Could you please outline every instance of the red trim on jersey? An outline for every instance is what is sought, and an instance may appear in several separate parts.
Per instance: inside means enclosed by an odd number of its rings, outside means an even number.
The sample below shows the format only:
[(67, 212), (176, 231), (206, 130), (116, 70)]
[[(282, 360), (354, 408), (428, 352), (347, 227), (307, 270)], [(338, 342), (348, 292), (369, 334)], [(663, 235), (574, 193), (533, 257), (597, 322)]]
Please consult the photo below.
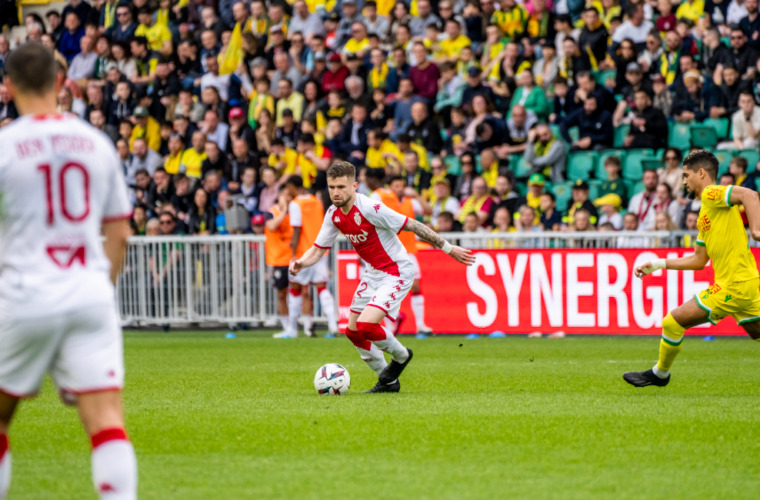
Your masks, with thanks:
[(396, 321), (396, 319), (390, 316), (387, 310), (375, 304), (368, 304), (368, 306), (375, 307), (383, 311), (386, 315), (391, 321)]
[(314, 243), (314, 246), (321, 249), (329, 250), (332, 247), (328, 247), (317, 245), (319, 244)]
[(52, 120), (59, 120), (65, 118), (65, 115), (55, 112), (57, 113), (47, 113), (37, 114), (33, 116), (33, 119), (37, 121)]
[(102, 219), (102, 223), (106, 223), (118, 221), (122, 220), (131, 219), (133, 215), (132, 211), (128, 214), (117, 215), (105, 217)]
[(407, 217), (404, 222), (404, 223), (397, 233), (395, 234), (400, 234), (406, 226), (409, 220), (409, 218)]
[(121, 440), (128, 441), (127, 434), (123, 428), (109, 428), (101, 431), (91, 436), (91, 440), (92, 448), (94, 449), (101, 445), (110, 441)]
[(9, 448), (9, 444), (8, 437), (6, 434), (0, 434), (0, 461), (2, 461), (5, 455)]

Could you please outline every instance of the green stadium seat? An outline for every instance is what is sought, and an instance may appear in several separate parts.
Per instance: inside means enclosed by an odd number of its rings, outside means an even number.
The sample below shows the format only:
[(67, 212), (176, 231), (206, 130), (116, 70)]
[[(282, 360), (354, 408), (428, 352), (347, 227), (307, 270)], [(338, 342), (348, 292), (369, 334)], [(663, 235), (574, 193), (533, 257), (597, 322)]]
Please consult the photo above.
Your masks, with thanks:
[(690, 127), (688, 124), (671, 122), (669, 125), (669, 134), (668, 145), (684, 150), (690, 149), (691, 141)]
[(572, 142), (578, 141), (579, 137), (579, 128), (577, 127), (571, 127), (568, 131), (568, 133), (570, 137)]
[(645, 170), (652, 169), (657, 170), (664, 167), (663, 162), (658, 159), (655, 158), (651, 159), (641, 159), (642, 171)]
[(647, 149), (637, 149), (633, 150), (629, 150), (623, 165), (623, 179), (638, 181), (642, 180), (644, 168), (642, 164), (643, 160), (648, 159), (653, 159), (654, 151)]
[(755, 167), (760, 159), (760, 152), (756, 149), (745, 149), (745, 150), (736, 151), (736, 155), (746, 158), (748, 162), (747, 172), (751, 172), (755, 170)]
[(731, 150), (714, 150), (710, 152), (712, 152), (716, 157), (719, 163), (719, 175), (728, 172), (729, 166), (731, 160), (735, 154), (735, 151)]
[(719, 137), (718, 133), (714, 127), (707, 125), (692, 125), (690, 128), (690, 138), (692, 146), (701, 147), (706, 149), (714, 147), (718, 142)]
[(553, 192), (556, 198), (556, 205), (559, 210), (564, 210), (567, 204), (572, 197), (572, 183), (568, 182), (558, 184), (553, 187)]
[(599, 152), (595, 177), (601, 180), (607, 180), (607, 174), (604, 168), (604, 164), (605, 160), (609, 157), (614, 156), (620, 159), (621, 166), (625, 164), (626, 151), (623, 149), (610, 149)]
[(560, 126), (556, 124), (550, 124), (549, 126), (554, 136), (555, 137), (560, 138), (564, 143), (564, 139), (562, 139), (562, 136), (560, 130)]
[(644, 190), (643, 180), (633, 181), (635, 180), (624, 180), (627, 189), (628, 199), (629, 199), (634, 195)]
[(630, 125), (625, 124), (615, 127), (614, 134), (614, 148), (622, 148), (624, 139), (629, 135)]
[(460, 157), (453, 155), (448, 155), (444, 160), (447, 167), (447, 172), (452, 175), (461, 175), (461, 166)]
[(567, 178), (572, 181), (580, 179), (588, 179), (595, 168), (598, 157), (597, 151), (577, 151), (569, 154), (567, 162)]
[(729, 137), (730, 120), (727, 118), (708, 118), (702, 122), (702, 126), (709, 126), (715, 129), (718, 139), (724, 139)]
[(596, 72), (595, 79), (597, 83), (603, 86), (606, 86), (606, 81), (610, 79), (615, 80), (616, 78), (617, 72), (617, 69), (607, 70)]
[(589, 188), (589, 199), (594, 200), (599, 197), (600, 188), (601, 188), (602, 181), (598, 180), (588, 180)]
[(510, 161), (510, 168), (513, 174), (517, 178), (523, 178), (528, 176), (531, 170), (531, 166), (523, 160), (523, 155), (512, 155)]

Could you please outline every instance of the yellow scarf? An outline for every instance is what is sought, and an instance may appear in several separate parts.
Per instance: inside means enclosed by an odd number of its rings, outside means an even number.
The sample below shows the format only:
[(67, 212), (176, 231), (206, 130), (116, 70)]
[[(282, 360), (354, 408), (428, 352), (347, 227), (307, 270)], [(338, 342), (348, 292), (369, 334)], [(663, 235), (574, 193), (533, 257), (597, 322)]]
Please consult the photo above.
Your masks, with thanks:
[(489, 198), (488, 194), (484, 196), (478, 200), (475, 199), (474, 195), (470, 195), (467, 199), (462, 207), (459, 219), (458, 219), (460, 223), (464, 224), (467, 215), (472, 212), (479, 212), (484, 204)]
[[(555, 141), (556, 137), (552, 137), (544, 146), (541, 141), (537, 141), (534, 147), (535, 156), (538, 158), (543, 156), (550, 150), (552, 146)], [(549, 177), (551, 174), (551, 165), (547, 165), (542, 172), (545, 177)]]
[(115, 14), (116, 6), (118, 2), (114, 0), (111, 4), (107, 3), (103, 6), (104, 10), (104, 25), (103, 27), (107, 29), (114, 25), (115, 18)]
[(389, 70), (388, 66), (384, 61), (379, 69), (373, 68), (370, 73), (370, 87), (372, 88), (385, 87), (387, 82), (387, 78)]

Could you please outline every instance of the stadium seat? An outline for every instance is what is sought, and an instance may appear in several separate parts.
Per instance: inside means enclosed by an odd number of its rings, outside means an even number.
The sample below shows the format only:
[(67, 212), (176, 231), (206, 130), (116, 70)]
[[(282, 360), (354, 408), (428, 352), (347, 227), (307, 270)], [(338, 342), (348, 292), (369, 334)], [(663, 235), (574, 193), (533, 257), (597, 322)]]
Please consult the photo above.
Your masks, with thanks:
[(615, 127), (614, 134), (614, 144), (613, 142), (615, 148), (619, 148), (623, 147), (623, 142), (625, 138), (629, 135), (630, 126), (626, 124)]
[(596, 82), (602, 86), (606, 86), (606, 81), (609, 79), (616, 80), (617, 70), (615, 69), (610, 70), (600, 71), (596, 73), (595, 78)]
[(643, 180), (634, 181), (636, 180), (624, 180), (627, 189), (628, 199), (629, 199), (635, 194), (644, 190)]
[(607, 174), (604, 168), (604, 163), (607, 158), (613, 156), (619, 158), (622, 166), (625, 164), (626, 152), (624, 149), (610, 149), (599, 152), (595, 177), (601, 180), (607, 180)]
[(589, 188), (589, 199), (594, 200), (599, 197), (599, 192), (601, 187), (602, 181), (598, 180), (588, 180)]
[(760, 152), (756, 149), (746, 149), (744, 150), (740, 150), (735, 152), (735, 156), (736, 155), (746, 158), (748, 162), (747, 172), (751, 172), (755, 170), (755, 167), (760, 159)]
[(447, 172), (452, 175), (461, 175), (461, 168), (460, 157), (453, 155), (449, 155), (443, 160), (447, 166)]
[(580, 179), (588, 179), (595, 168), (598, 157), (597, 151), (578, 151), (569, 154), (567, 162), (567, 178), (572, 181)]
[(623, 178), (629, 180), (642, 181), (644, 168), (642, 164), (643, 160), (648, 159), (653, 159), (654, 151), (647, 149), (637, 149), (628, 151), (628, 153), (623, 164)]
[(688, 124), (671, 122), (669, 124), (669, 134), (668, 145), (684, 150), (690, 149), (691, 141), (690, 126)]
[(702, 126), (709, 126), (715, 129), (718, 139), (723, 139), (728, 138), (729, 132), (730, 122), (728, 118), (708, 118), (702, 122)]
[(567, 204), (572, 197), (572, 183), (568, 182), (564, 182), (566, 183), (556, 184), (553, 188), (553, 192), (556, 198), (556, 205), (558, 208), (558, 210), (564, 210)]
[(652, 169), (657, 170), (665, 167), (662, 161), (653, 157), (652, 159), (642, 159), (641, 162), (642, 168), (642, 172), (645, 170)]
[(559, 125), (555, 124), (550, 124), (549, 126), (554, 136), (564, 141), (561, 134), (560, 127)]
[(517, 178), (523, 178), (528, 176), (531, 170), (531, 166), (523, 160), (523, 155), (511, 155), (510, 162), (510, 169), (512, 170), (512, 174)]
[(728, 172), (729, 166), (731, 160), (735, 154), (735, 151), (731, 150), (712, 150), (711, 152), (715, 155), (718, 160), (719, 164), (719, 175)]
[(706, 149), (714, 147), (718, 142), (719, 137), (718, 133), (714, 127), (707, 125), (692, 125), (690, 128), (690, 139), (693, 146), (705, 148)]
[(572, 142), (578, 141), (579, 137), (579, 128), (577, 127), (571, 127), (568, 131), (570, 137)]

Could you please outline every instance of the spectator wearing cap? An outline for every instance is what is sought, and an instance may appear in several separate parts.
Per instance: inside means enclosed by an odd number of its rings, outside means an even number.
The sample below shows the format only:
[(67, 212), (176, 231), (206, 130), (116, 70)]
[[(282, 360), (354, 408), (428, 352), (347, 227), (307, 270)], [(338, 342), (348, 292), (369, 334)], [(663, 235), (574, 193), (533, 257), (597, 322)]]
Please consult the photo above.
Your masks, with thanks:
[(705, 83), (699, 71), (695, 70), (690, 70), (684, 76), (684, 84), (687, 92), (680, 94), (674, 99), (673, 108), (673, 114), (677, 122), (686, 123), (690, 123), (696, 120), (700, 122), (709, 117), (719, 117), (723, 112), (723, 108), (719, 109), (721, 97), (719, 91), (709, 82)]
[(661, 110), (665, 116), (670, 117), (673, 105), (673, 95), (669, 90), (664, 78), (659, 74), (654, 76), (652, 80), (653, 98), (653, 106), (656, 108)]
[(160, 23), (156, 23), (154, 17), (154, 11), (148, 6), (139, 7), (137, 16), (139, 24), (135, 32), (135, 36), (141, 36), (147, 38), (149, 50), (157, 51), (164, 55), (168, 56), (172, 54), (173, 50), (171, 33), (166, 25)]
[(411, 110), (412, 121), (405, 131), (411, 140), (421, 145), (428, 151), (436, 155), (440, 154), (443, 147), (443, 142), (440, 129), (433, 119), (429, 117), (426, 104), (420, 101), (413, 104)]
[(335, 90), (340, 91), (345, 90), (345, 80), (349, 75), (349, 71), (347, 67), (343, 65), (340, 55), (334, 51), (328, 58), (328, 66), (322, 78), (321, 83), (322, 91), (328, 93)]
[(230, 83), (230, 74), (221, 75), (219, 71), (219, 62), (216, 54), (210, 53), (206, 55), (206, 62), (207, 72), (199, 79), (197, 81), (200, 86), (202, 92), (208, 88), (214, 88), (219, 94), (220, 99), (225, 102), (228, 100)]
[(744, 4), (747, 10), (747, 16), (741, 19), (738, 26), (741, 28), (748, 40), (748, 45), (756, 50), (760, 50), (760, 15), (758, 15), (758, 0), (745, 0)]
[[(528, 180), (528, 190), (525, 197), (525, 204), (535, 209), (537, 214), (540, 204), (541, 196), (545, 193), (546, 183), (544, 176), (539, 173), (532, 173)], [(538, 222), (538, 216), (536, 216), (536, 222)]]
[(283, 125), (283, 112), (286, 108), (291, 110), (294, 118), (297, 122), (301, 122), (302, 112), (304, 105), (304, 97), (300, 92), (294, 91), (294, 87), (292, 81), (286, 77), (280, 79), (278, 83), (278, 99), (276, 103), (276, 116), (275, 125), (279, 127)]
[(622, 205), (622, 201), (619, 195), (611, 193), (596, 199), (594, 203), (599, 209), (602, 212), (598, 222), (601, 225), (610, 222), (616, 231), (621, 230), (623, 226), (623, 217), (619, 212)]
[(124, 3), (118, 3), (116, 9), (116, 22), (106, 30), (106, 34), (114, 41), (127, 42), (134, 36), (137, 26), (133, 19), (132, 10), (128, 4)]
[(747, 37), (740, 27), (732, 26), (730, 34), (730, 49), (720, 63), (721, 66), (731, 65), (735, 67), (743, 79), (755, 77), (756, 68), (755, 68), (758, 58), (757, 52), (747, 44)]
[(336, 29), (336, 47), (340, 48), (348, 42), (352, 35), (352, 28), (355, 23), (363, 23), (364, 19), (362, 15), (359, 12), (356, 0), (343, 0), (340, 7), (341, 11), (340, 20)]
[(130, 144), (133, 145), (136, 139), (144, 139), (147, 143), (150, 149), (157, 152), (160, 148), (161, 142), (160, 127), (157, 121), (149, 115), (148, 111), (145, 107), (139, 106), (134, 109), (133, 115), (134, 123), (130, 139)]
[(206, 136), (202, 131), (198, 130), (192, 134), (191, 147), (184, 151), (180, 161), (180, 172), (191, 178), (198, 179), (201, 177), (202, 165), (203, 161), (207, 159), (207, 155), (205, 152)]
[(528, 135), (528, 140), (523, 157), (523, 161), (529, 165), (532, 173), (540, 173), (551, 179), (552, 183), (560, 183), (564, 181), (563, 171), (565, 167), (566, 153), (565, 146), (554, 135), (552, 130), (548, 125), (541, 123), (536, 126)]
[(638, 148), (657, 149), (667, 146), (668, 128), (667, 120), (662, 111), (652, 106), (651, 94), (642, 88), (635, 92), (635, 107), (628, 136), (624, 140), (624, 146), (628, 148)]
[(377, 5), (374, 0), (369, 0), (364, 2), (364, 6), (362, 13), (368, 33), (377, 35), (381, 40), (385, 39), (389, 29), (390, 23), (387, 17), (378, 13)]
[[(610, 112), (598, 108), (596, 96), (592, 94), (587, 96), (581, 109), (576, 110), (565, 118), (560, 126), (561, 133), (566, 142), (571, 144), (571, 150), (598, 150), (612, 147), (614, 129)], [(573, 127), (579, 127), (578, 140), (573, 141), (570, 137), (568, 130)]]
[(145, 140), (141, 138), (136, 138), (133, 144), (133, 152), (126, 176), (127, 183), (134, 183), (136, 172), (142, 169), (146, 170), (151, 177), (156, 170), (163, 165), (163, 161), (156, 151), (149, 148)]
[(228, 113), (229, 129), (229, 136), (230, 140), (239, 139), (243, 139), (247, 144), (250, 150), (256, 149), (256, 139), (254, 130), (249, 125), (246, 121), (243, 111), (240, 107), (232, 107)]
[(310, 42), (314, 34), (325, 35), (324, 25), (318, 14), (309, 12), (309, 8), (307, 4), (304, 0), (299, 0), (294, 3), (293, 14), (289, 26), (289, 31), (291, 38), (293, 33), (297, 32), (301, 32), (307, 44)]
[(576, 212), (583, 210), (589, 214), (589, 222), (593, 225), (597, 224), (598, 212), (595, 206), (589, 199), (589, 187), (586, 181), (582, 180), (577, 180), (572, 188), (572, 199), (567, 202), (566, 215), (563, 219), (563, 223), (569, 225), (574, 225)]
[(79, 18), (75, 12), (69, 12), (64, 18), (65, 31), (62, 34), (57, 46), (60, 53), (65, 57), (67, 62), (70, 63), (74, 57), (81, 51), (81, 45), (80, 41), (85, 33)]
[[(636, 62), (629, 62), (626, 68), (625, 77), (625, 85), (617, 88), (621, 91), (623, 98), (618, 103), (613, 116), (613, 122), (616, 127), (624, 122), (628, 110), (636, 111), (635, 93), (640, 90), (645, 90), (651, 97), (653, 94), (652, 86), (649, 78), (645, 78), (641, 66)], [(628, 41), (623, 41), (624, 44), (631, 43)]]

